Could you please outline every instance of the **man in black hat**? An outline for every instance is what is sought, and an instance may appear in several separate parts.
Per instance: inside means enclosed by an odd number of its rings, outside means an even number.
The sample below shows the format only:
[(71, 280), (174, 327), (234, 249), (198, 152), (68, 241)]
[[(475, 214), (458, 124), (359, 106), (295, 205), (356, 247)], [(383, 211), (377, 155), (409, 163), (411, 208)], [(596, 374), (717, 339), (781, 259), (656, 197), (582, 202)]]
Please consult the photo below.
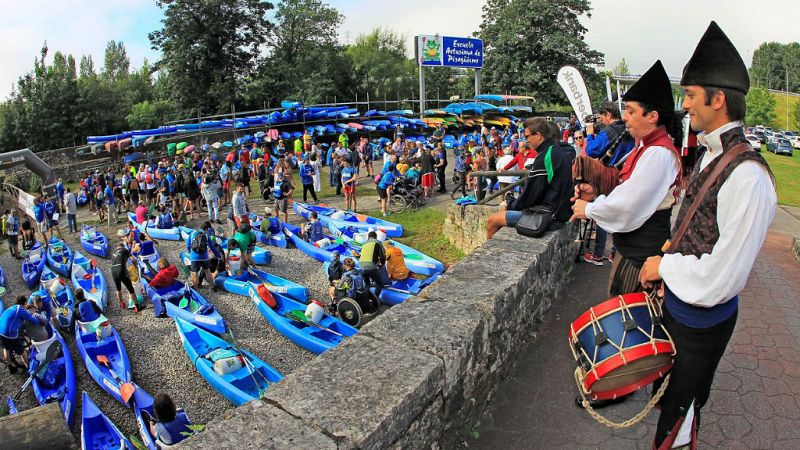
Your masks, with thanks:
[(738, 52), (716, 23), (712, 22), (683, 71), (681, 84), (687, 92), (682, 107), (688, 112), (692, 129), (699, 131), (698, 140), (705, 148), (689, 178), (684, 200), (677, 218), (675, 232), (679, 229), (703, 184), (718, 165), (724, 168), (701, 201), (682, 238), (673, 235), (675, 247), (667, 255), (648, 258), (641, 271), (640, 281), (647, 284), (662, 279), (664, 283), (663, 321), (675, 344), (677, 352), (667, 388), (661, 400), (661, 413), (657, 427), (654, 448), (665, 449), (696, 442), (699, 411), (708, 400), (715, 371), (735, 327), (738, 309), (738, 294), (744, 287), (775, 212), (777, 199), (771, 173), (765, 160), (749, 146), (742, 129), (742, 121), (746, 113), (745, 97), (749, 87), (748, 71)]
[[(661, 62), (657, 61), (622, 97), (626, 107), (623, 119), (630, 134), (635, 139), (635, 146), (626, 160), (620, 173), (621, 183), (607, 196), (595, 196), (592, 187), (586, 183), (575, 187), (575, 194), (572, 219), (594, 219), (599, 227), (611, 233), (617, 250), (609, 280), (609, 297), (643, 291), (638, 276), (642, 265), (648, 257), (659, 254), (664, 243), (669, 239), (671, 211), (679, 194), (681, 175), (680, 154), (677, 149), (682, 138), (680, 119), (675, 113), (670, 81)], [(593, 407), (602, 407), (617, 401), (591, 401)], [(575, 403), (582, 407), (582, 399), (578, 397)]]

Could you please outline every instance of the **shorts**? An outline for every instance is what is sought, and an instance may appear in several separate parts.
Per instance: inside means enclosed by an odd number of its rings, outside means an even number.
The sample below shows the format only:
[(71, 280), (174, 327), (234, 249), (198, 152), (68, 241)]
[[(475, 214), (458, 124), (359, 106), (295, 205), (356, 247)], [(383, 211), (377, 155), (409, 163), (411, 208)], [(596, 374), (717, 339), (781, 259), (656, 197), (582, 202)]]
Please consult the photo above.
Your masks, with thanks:
[(112, 269), (112, 276), (116, 290), (121, 293), (122, 291), (122, 286), (123, 284), (131, 295), (135, 295), (134, 288), (132, 282), (128, 276), (127, 277), (127, 272), (120, 272)]
[(44, 222), (37, 222), (37, 230), (41, 233), (43, 233), (47, 231), (48, 229), (47, 221), (42, 221)]
[(209, 269), (213, 272), (223, 272), (225, 269), (224, 259), (220, 258), (213, 257), (208, 261), (209, 263)]
[(288, 212), (287, 209), (288, 198), (282, 198), (280, 199), (276, 199), (275, 202), (275, 210), (277, 211)]
[(209, 268), (209, 262), (208, 260), (204, 260), (198, 261), (192, 260), (190, 263), (190, 270), (192, 273), (196, 273)]
[(430, 172), (432, 173), (428, 173), (422, 174), (421, 179), (421, 183), (423, 187), (433, 187), (434, 183), (434, 173)]
[(353, 184), (349, 185), (343, 186), (343, 191), (345, 195), (353, 195), (355, 191), (355, 186), (356, 185)]
[(10, 352), (22, 355), (24, 351), (24, 347), (20, 338), (8, 338), (4, 336), (0, 335), (0, 347), (7, 349)]
[(377, 193), (378, 191), (379, 198), (383, 199), (387, 199), (388, 198), (388, 194), (387, 190), (379, 187), (376, 187)]
[(506, 211), (506, 225), (509, 227), (515, 227), (519, 221), (523, 214), (523, 211)]
[(230, 182), (229, 180), (224, 180), (226, 181), (222, 181), (222, 189), (225, 191), (229, 190)]
[(16, 247), (18, 243), (18, 235), (7, 235), (8, 240), (10, 245)]

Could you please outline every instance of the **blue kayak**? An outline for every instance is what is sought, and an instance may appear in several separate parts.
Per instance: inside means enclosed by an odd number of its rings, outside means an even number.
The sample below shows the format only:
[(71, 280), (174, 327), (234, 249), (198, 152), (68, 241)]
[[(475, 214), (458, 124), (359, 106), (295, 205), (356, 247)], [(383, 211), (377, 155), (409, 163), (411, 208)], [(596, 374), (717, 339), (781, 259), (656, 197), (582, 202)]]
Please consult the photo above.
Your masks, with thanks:
[(294, 201), (293, 206), (295, 213), (309, 220), (312, 211), (317, 211), (319, 220), (327, 227), (330, 221), (340, 226), (351, 226), (356, 228), (360, 231), (367, 231), (379, 229), (386, 233), (390, 237), (401, 237), (403, 233), (403, 226), (395, 223), (365, 215), (352, 212), (348, 212), (319, 205), (311, 205)]
[(57, 273), (65, 277), (69, 277), (70, 275), (73, 257), (73, 252), (63, 241), (55, 237), (52, 237), (46, 250), (47, 265)]
[(76, 251), (71, 272), (71, 278), (72, 284), (75, 289), (82, 289), (86, 298), (93, 301), (103, 310), (107, 309), (108, 293), (108, 289), (106, 279), (103, 273), (100, 269), (81, 253)]
[[(127, 407), (131, 406), (121, 398), (119, 385), (111, 374), (109, 368), (99, 363), (97, 359), (97, 355), (106, 355), (113, 370), (124, 383), (132, 382), (132, 376), (130, 362), (122, 340), (114, 327), (108, 321), (106, 317), (102, 316), (95, 321), (90, 323), (75, 322), (75, 336), (78, 351), (90, 375), (97, 383), (102, 388), (118, 401)], [(98, 338), (97, 332), (98, 328), (101, 334)], [(108, 335), (103, 337), (103, 333)]]
[(147, 293), (148, 299), (154, 304), (154, 314), (157, 318), (163, 314), (172, 318), (179, 317), (188, 322), (212, 332), (220, 334), (226, 332), (226, 324), (223, 318), (213, 305), (195, 290), (184, 283), (176, 280), (171, 286), (163, 288), (157, 288), (150, 286), (145, 278), (140, 276), (140, 283)]
[(133, 445), (109, 418), (105, 416), (101, 410), (94, 404), (87, 393), (83, 391), (82, 398), (81, 441), (81, 448), (94, 450), (133, 449)]
[(327, 262), (331, 260), (333, 251), (339, 251), (342, 259), (349, 256), (355, 259), (356, 264), (358, 264), (358, 258), (351, 253), (351, 249), (346, 246), (343, 242), (330, 235), (324, 234), (324, 238), (330, 242), (327, 245), (319, 247), (303, 239), (300, 227), (284, 222), (280, 222), (284, 233), (297, 249), (309, 256), (321, 262)]
[[(43, 370), (44, 374), (39, 377), (34, 377), (32, 381), (33, 392), (39, 405), (43, 405), (55, 401), (59, 403), (65, 418), (66, 423), (70, 425), (73, 417), (77, 395), (76, 378), (72, 359), (65, 341), (55, 328), (49, 325), (55, 341), (60, 342), (62, 350), (60, 355)], [(34, 368), (39, 362), (34, 362), (40, 353), (35, 342), (31, 347), (30, 358), (30, 367)]]
[(266, 245), (270, 245), (281, 248), (287, 248), (287, 239), (282, 233), (279, 220), (275, 221), (270, 221), (270, 225), (269, 230), (271, 234), (269, 238), (264, 233), (259, 230), (264, 217), (251, 213), (249, 215), (250, 220), (252, 227), (252, 229), (258, 240), (260, 242)]
[(46, 259), (44, 250), (40, 243), (36, 242), (23, 261), (21, 267), (22, 275), (29, 289), (33, 289), (39, 282), (45, 265)]
[(246, 297), (249, 297), (249, 285), (251, 282), (260, 285), (265, 281), (270, 292), (282, 294), (299, 301), (304, 302), (308, 300), (308, 289), (301, 285), (269, 273), (256, 269), (249, 269), (256, 274), (255, 276), (247, 271), (243, 271), (239, 276), (230, 276), (225, 273), (221, 273), (217, 275), (214, 282), (217, 287), (232, 293)]
[(4, 269), (0, 265), (0, 287), (6, 287), (6, 277)]
[[(175, 318), (176, 326), (180, 335), (185, 350), (189, 358), (197, 368), (199, 372), (208, 383), (233, 404), (237, 406), (263, 397), (266, 390), (271, 384), (280, 381), (283, 377), (278, 371), (246, 350), (234, 346), (215, 335), (193, 325), (180, 318)], [(214, 362), (219, 361), (223, 366), (222, 357), (235, 364), (237, 360), (241, 366), (221, 375), (214, 370)]]
[(154, 398), (135, 383), (132, 383), (135, 389), (131, 400), (135, 415), (139, 432), (142, 442), (148, 450), (160, 450), (161, 447), (157, 444), (156, 437), (150, 433), (148, 423), (145, 419), (144, 411), (151, 417), (155, 417), (153, 408), (154, 404)]
[(143, 224), (136, 223), (136, 216), (132, 213), (128, 213), (128, 218), (135, 228), (155, 239), (177, 241), (181, 239), (179, 231), (177, 227), (165, 228), (160, 228), (156, 227), (154, 220), (148, 220)]
[[(444, 272), (445, 268), (443, 263), (413, 248), (394, 240), (390, 240), (395, 246), (402, 251), (405, 264), (410, 271), (425, 276), (432, 276)], [(342, 227), (340, 223), (333, 222), (329, 222), (328, 228), (334, 236), (354, 248), (360, 248), (362, 244), (355, 239), (356, 236), (361, 237), (365, 242), (366, 238), (358, 229), (348, 226)]]
[(94, 227), (90, 227), (86, 225), (83, 225), (80, 235), (80, 242), (82, 247), (86, 252), (104, 258), (108, 258), (109, 254), (109, 245), (108, 240), (105, 235)]
[(52, 313), (59, 327), (68, 331), (72, 328), (74, 309), (74, 295), (67, 285), (67, 281), (48, 268), (50, 267), (45, 267), (42, 272), (40, 289), (31, 294), (29, 298), (29, 303), (32, 303), (33, 296), (37, 295), (50, 302)]
[[(332, 316), (325, 314), (319, 322), (319, 326), (315, 326), (299, 318), (306, 309), (306, 305), (291, 299), (281, 294), (272, 294), (277, 304), (275, 308), (268, 306), (260, 296), (257, 290), (257, 285), (250, 283), (249, 296), (260, 312), (273, 327), (290, 340), (301, 347), (315, 354), (320, 354), (338, 345), (344, 338), (355, 335), (359, 330)], [(300, 313), (296, 313), (292, 314), (293, 310)]]
[[(412, 296), (417, 295), (425, 287), (429, 285), (441, 275), (437, 274), (424, 279), (419, 279), (410, 277), (403, 280), (393, 280), (388, 286), (384, 286), (381, 292), (379, 299), (382, 303), (392, 306), (403, 302)], [(323, 265), (323, 273), (327, 274), (327, 270), (330, 263), (328, 262)], [(374, 287), (370, 289), (374, 293)]]

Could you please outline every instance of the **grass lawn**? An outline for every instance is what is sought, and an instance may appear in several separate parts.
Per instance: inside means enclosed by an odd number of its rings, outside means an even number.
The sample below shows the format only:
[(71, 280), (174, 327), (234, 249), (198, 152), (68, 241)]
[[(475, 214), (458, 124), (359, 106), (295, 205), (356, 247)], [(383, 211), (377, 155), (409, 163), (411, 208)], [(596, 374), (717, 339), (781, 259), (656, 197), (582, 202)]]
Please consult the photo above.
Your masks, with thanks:
[[(408, 211), (390, 215), (387, 219), (393, 222), (400, 224), (404, 227), (404, 235), (396, 240), (441, 261), (448, 267), (464, 258), (464, 253), (452, 245), (443, 234), (443, 226), (446, 214), (438, 209), (424, 207), (415, 212)], [(381, 211), (366, 211), (363, 213), (375, 217), (381, 217)]]
[[(771, 127), (781, 129), (786, 129), (787, 101), (787, 95), (773, 93), (773, 95), (776, 99), (775, 118), (772, 122)], [(794, 119), (792, 113), (793, 108), (796, 103), (800, 102), (800, 97), (795, 97), (789, 96), (788, 100), (789, 126), (789, 130), (800, 130), (800, 123), (797, 123)]]
[(763, 150), (762, 154), (768, 162), (776, 180), (779, 204), (793, 206), (800, 206), (800, 154), (796, 151), (793, 157), (774, 154)]

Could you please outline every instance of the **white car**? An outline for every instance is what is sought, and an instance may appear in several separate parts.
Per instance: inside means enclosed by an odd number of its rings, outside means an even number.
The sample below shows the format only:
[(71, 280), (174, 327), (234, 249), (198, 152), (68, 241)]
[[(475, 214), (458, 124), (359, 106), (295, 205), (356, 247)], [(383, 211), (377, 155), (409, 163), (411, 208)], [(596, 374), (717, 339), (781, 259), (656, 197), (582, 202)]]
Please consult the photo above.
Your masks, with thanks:
[(796, 149), (800, 149), (800, 136), (796, 136), (789, 140), (792, 147)]
[(760, 140), (757, 136), (750, 134), (748, 134), (745, 136), (748, 141), (755, 150), (761, 150), (761, 144)]

